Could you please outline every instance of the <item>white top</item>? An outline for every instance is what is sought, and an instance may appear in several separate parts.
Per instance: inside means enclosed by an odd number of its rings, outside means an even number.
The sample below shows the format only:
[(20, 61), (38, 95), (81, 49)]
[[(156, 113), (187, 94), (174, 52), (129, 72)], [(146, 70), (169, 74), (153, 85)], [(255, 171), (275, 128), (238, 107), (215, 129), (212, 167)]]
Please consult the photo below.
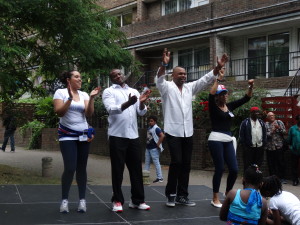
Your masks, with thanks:
[(300, 225), (300, 202), (298, 198), (293, 194), (284, 190), (280, 195), (276, 195), (271, 198), (269, 203), (269, 207), (270, 209), (279, 210), (281, 215), (290, 223), (293, 225)]
[(161, 95), (163, 107), (164, 121), (164, 131), (170, 135), (177, 137), (189, 137), (193, 135), (193, 126), (192, 105), (193, 95), (195, 95), (199, 92), (204, 89), (215, 80), (216, 76), (214, 76), (213, 71), (209, 72), (209, 73), (197, 80), (192, 82), (183, 84), (182, 93), (179, 89), (176, 84), (172, 81), (165, 81), (165, 75), (158, 77), (156, 81), (156, 85)]
[[(60, 123), (64, 126), (76, 131), (82, 131), (86, 129), (88, 129), (88, 124), (85, 115), (85, 106), (84, 102), (85, 100), (89, 100), (89, 95), (85, 92), (78, 90), (80, 101), (76, 102), (77, 101), (72, 100), (71, 104), (68, 110), (63, 117), (60, 117)], [(53, 99), (60, 99), (64, 102), (68, 101), (69, 95), (67, 88), (63, 88), (65, 89), (58, 89), (55, 93)], [(63, 137), (59, 139), (59, 141), (68, 140), (78, 140), (78, 137)]]
[[(146, 105), (143, 110), (139, 109), (140, 102), (139, 101), (140, 94), (136, 89), (130, 88), (126, 83), (124, 87), (114, 84), (110, 87), (105, 89), (102, 96), (103, 103), (106, 109), (109, 114), (108, 120), (109, 124), (108, 132), (108, 136), (113, 136), (134, 139), (138, 138), (137, 115), (143, 116), (147, 111)], [(121, 109), (122, 104), (128, 101), (129, 94), (137, 96), (137, 102), (129, 107), (123, 111)]]
[(252, 140), (252, 142), (253, 146), (251, 147), (261, 147), (263, 144), (262, 140), (263, 136), (262, 129), (261, 125), (258, 120), (254, 121), (250, 118), (251, 124)]

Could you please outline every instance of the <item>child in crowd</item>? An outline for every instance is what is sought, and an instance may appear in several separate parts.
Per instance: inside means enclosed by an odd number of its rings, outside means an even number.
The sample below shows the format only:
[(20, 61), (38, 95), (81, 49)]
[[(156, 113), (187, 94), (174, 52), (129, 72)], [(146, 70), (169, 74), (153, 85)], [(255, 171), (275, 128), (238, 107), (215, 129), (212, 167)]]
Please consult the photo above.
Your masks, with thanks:
[(149, 126), (147, 132), (147, 141), (145, 155), (145, 165), (144, 170), (145, 170), (149, 171), (150, 169), (151, 158), (155, 166), (157, 178), (152, 183), (163, 182), (163, 178), (161, 168), (160, 162), (159, 160), (160, 154), (163, 150), (162, 143), (165, 135), (164, 134), (161, 129), (157, 126), (157, 117), (155, 116), (149, 116), (148, 119), (147, 117)]
[(282, 184), (280, 180), (277, 176), (273, 175), (263, 179), (263, 184), (260, 190), (261, 194), (265, 197), (270, 197), (269, 204), (270, 214), (269, 212), (269, 217), (267, 220), (267, 224), (271, 224), (278, 225), (285, 224), (300, 225), (300, 202), (298, 198), (292, 193), (286, 191), (282, 191)]
[(242, 224), (253, 225), (262, 225), (266, 223), (267, 215), (267, 200), (263, 199), (258, 190), (262, 184), (263, 176), (257, 165), (250, 165), (246, 170), (244, 174), (243, 182), (244, 190), (238, 189), (239, 190), (233, 189), (229, 191), (223, 204), (220, 213), (220, 219), (223, 221), (227, 221), (227, 224), (238, 225)]

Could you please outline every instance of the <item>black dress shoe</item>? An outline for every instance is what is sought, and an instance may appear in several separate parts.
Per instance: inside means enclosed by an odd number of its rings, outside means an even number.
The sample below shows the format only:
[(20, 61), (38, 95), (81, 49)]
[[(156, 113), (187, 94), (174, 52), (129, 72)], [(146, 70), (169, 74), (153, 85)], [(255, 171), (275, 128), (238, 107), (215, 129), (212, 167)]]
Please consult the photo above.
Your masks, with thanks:
[(294, 179), (296, 180), (293, 180), (293, 186), (297, 186), (299, 184), (299, 180), (298, 179)]

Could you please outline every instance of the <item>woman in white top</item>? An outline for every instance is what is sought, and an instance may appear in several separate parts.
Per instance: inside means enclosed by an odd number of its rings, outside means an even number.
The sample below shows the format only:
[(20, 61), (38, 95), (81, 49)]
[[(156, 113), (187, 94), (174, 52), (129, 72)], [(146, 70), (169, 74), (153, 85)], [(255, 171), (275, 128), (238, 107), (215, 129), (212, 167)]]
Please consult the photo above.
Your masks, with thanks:
[(86, 212), (86, 204), (85, 197), (87, 178), (87, 174), (86, 169), (89, 151), (89, 146), (94, 137), (94, 132), (93, 128), (90, 128), (87, 122), (86, 117), (92, 116), (94, 109), (94, 97), (100, 93), (100, 87), (95, 88), (90, 94), (90, 96), (85, 92), (80, 91), (82, 83), (81, 76), (78, 71), (72, 70), (74, 71), (63, 72), (61, 75), (61, 81), (68, 87), (66, 88), (57, 90), (54, 95), (54, 110), (60, 118), (58, 131), (60, 147), (64, 163), (64, 170), (61, 181), (62, 183), (62, 202), (60, 208), (60, 212), (65, 213), (69, 212), (68, 203), (68, 197), (74, 174), (76, 170), (76, 177), (79, 193), (79, 201), (78, 212)]

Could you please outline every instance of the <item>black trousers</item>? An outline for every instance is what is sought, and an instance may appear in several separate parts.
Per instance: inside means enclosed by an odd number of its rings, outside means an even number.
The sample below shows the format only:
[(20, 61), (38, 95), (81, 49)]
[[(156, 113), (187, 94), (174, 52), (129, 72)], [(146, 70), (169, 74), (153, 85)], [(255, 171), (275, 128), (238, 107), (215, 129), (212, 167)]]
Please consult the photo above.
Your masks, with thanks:
[(176, 137), (166, 134), (166, 138), (170, 152), (171, 160), (169, 167), (168, 176), (168, 180), (166, 188), (165, 193), (167, 197), (171, 195), (183, 196), (188, 197), (188, 190), (189, 178), (191, 166), (191, 160), (193, 145), (193, 137)]
[(279, 149), (275, 150), (267, 150), (266, 152), (267, 160), (269, 171), (269, 175), (275, 175), (281, 179), (285, 179), (285, 163), (284, 152), (282, 149)]
[(292, 178), (293, 180), (297, 180), (300, 175), (300, 155), (297, 155), (293, 153), (291, 153), (291, 164), (292, 174)]
[(264, 159), (264, 148), (262, 147), (253, 147), (243, 146), (243, 156), (244, 168), (244, 172), (250, 165), (255, 164), (259, 167), (261, 167)]
[(144, 199), (144, 191), (142, 169), (142, 152), (140, 146), (139, 139), (132, 139), (109, 136), (109, 143), (111, 163), (112, 181), (113, 195), (111, 201), (122, 202), (120, 203), (124, 204), (124, 198), (121, 187), (122, 185), (124, 169), (126, 164), (129, 172), (131, 184), (131, 199), (134, 204), (138, 205), (145, 202)]

